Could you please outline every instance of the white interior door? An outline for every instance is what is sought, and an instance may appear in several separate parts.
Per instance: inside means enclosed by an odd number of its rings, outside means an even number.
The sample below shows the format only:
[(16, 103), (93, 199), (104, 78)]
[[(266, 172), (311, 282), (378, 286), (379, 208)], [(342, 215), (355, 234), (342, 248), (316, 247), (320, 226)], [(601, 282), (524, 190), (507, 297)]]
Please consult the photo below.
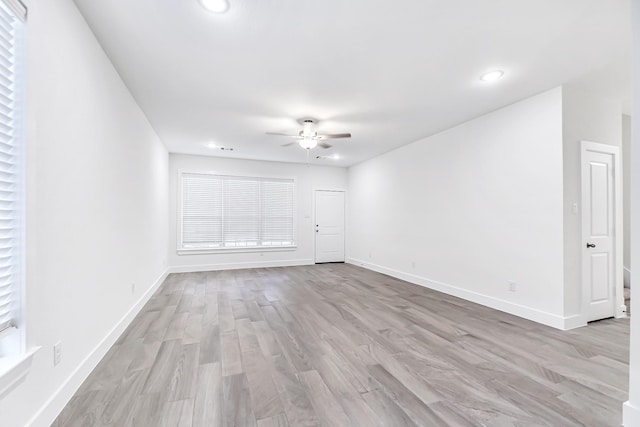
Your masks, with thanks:
[(315, 233), (316, 237), (315, 242), (315, 263), (338, 262), (344, 262), (345, 258), (345, 193), (342, 191), (337, 191), (315, 190)]
[(587, 322), (616, 316), (616, 283), (618, 279), (616, 271), (617, 265), (616, 259), (617, 251), (615, 232), (617, 223), (616, 214), (616, 163), (617, 159), (616, 148), (593, 143), (583, 142), (582, 159), (582, 215), (583, 259), (582, 263), (583, 297), (583, 311)]

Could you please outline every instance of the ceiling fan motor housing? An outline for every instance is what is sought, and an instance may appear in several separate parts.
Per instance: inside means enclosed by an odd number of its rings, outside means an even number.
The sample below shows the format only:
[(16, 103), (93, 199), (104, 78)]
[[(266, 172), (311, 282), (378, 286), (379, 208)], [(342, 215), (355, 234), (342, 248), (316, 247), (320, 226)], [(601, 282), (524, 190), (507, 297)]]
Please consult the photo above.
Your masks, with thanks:
[(305, 137), (306, 138), (312, 138), (317, 136), (317, 131), (316, 133), (313, 129), (314, 124), (315, 124), (313, 120), (309, 119), (305, 119), (303, 123), (303, 129), (301, 132), (301, 136)]

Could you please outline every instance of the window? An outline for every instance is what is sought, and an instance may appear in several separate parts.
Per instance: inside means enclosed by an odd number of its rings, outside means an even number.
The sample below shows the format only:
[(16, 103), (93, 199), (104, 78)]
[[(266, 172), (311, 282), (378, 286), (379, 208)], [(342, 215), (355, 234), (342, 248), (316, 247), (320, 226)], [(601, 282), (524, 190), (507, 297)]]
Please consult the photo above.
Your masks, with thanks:
[(294, 180), (219, 175), (202, 173), (181, 173), (182, 208), (179, 250), (202, 250), (255, 249), (293, 247), (295, 243), (294, 236)]
[[(20, 82), (24, 74), (21, 67), (22, 51), (22, 33), (27, 11), (18, 0), (1, 0), (0, 5), (0, 339), (4, 337), (19, 324), (21, 309), (22, 259), (23, 215), (22, 202), (23, 198), (22, 169), (21, 165), (23, 148), (22, 127), (22, 99), (23, 93)], [(9, 352), (5, 342), (4, 351), (0, 347), (0, 356)]]

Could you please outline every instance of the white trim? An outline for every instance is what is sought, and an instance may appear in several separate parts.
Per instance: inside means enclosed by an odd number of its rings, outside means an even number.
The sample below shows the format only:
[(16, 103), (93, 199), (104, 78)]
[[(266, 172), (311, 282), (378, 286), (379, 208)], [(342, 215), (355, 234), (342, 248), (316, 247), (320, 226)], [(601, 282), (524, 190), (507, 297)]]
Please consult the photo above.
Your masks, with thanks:
[(267, 179), (288, 180), (292, 180), (297, 181), (296, 176), (288, 175), (257, 174), (240, 174), (236, 171), (213, 170), (197, 169), (184, 168), (180, 168), (177, 170), (179, 178), (183, 173), (190, 174), (195, 174), (214, 175), (218, 176), (239, 177), (246, 178)]
[(246, 262), (213, 264), (194, 265), (174, 266), (168, 268), (169, 273), (186, 273), (195, 272), (214, 271), (225, 270), (246, 269), (259, 268), (282, 267), (313, 265), (314, 261), (311, 259), (296, 259), (292, 260), (270, 261)]
[(342, 192), (347, 193), (347, 189), (343, 187), (330, 187), (318, 186), (314, 186), (313, 189), (314, 193), (316, 191), (321, 191), (338, 192)]
[(623, 426), (628, 427), (635, 427), (640, 426), (640, 408), (634, 406), (628, 401), (623, 404)]
[(618, 306), (616, 308), (616, 313), (615, 318), (627, 318), (627, 309), (626, 304), (622, 304), (624, 305)]
[(50, 425), (59, 414), (82, 384), (108, 351), (115, 343), (121, 335), (134, 319), (167, 277), (169, 273), (167, 269), (160, 275), (149, 289), (129, 310), (86, 357), (29, 421), (25, 425), (30, 426)]
[(629, 268), (625, 267), (623, 267), (623, 277), (624, 287), (629, 288), (630, 288), (631, 278), (631, 272)]
[(289, 246), (271, 246), (239, 247), (211, 248), (197, 248), (181, 249), (177, 250), (177, 255), (211, 254), (243, 253), (268, 252), (278, 252), (297, 251), (297, 245), (291, 245)]
[[(581, 200), (584, 207), (586, 196), (584, 183), (587, 177), (584, 168), (584, 159), (587, 152), (593, 152), (609, 154), (613, 156), (614, 187), (614, 217), (615, 215), (613, 254), (614, 258), (614, 279), (615, 283), (614, 296), (614, 317), (619, 318), (626, 317), (626, 308), (624, 298), (623, 281), (623, 214), (622, 181), (620, 151), (619, 147), (600, 143), (582, 140), (581, 144), (580, 169)], [(586, 290), (588, 286), (584, 278), (585, 264), (584, 245), (586, 241), (586, 215), (587, 209), (582, 209), (580, 253), (581, 261), (581, 275), (580, 286), (582, 297), (580, 314), (586, 323), (587, 318), (588, 294)]]
[(353, 264), (415, 284), (450, 295), (457, 297), (501, 311), (558, 329), (567, 330), (587, 325), (582, 320), (581, 316), (572, 316), (564, 317), (511, 302), (490, 296), (470, 291), (448, 284), (432, 280), (419, 276), (352, 258), (348, 258), (347, 263)]
[(34, 347), (34, 348), (25, 353), (0, 359), (0, 401), (11, 391), (25, 379), (29, 372), (31, 367), (34, 354), (39, 351), (41, 347)]
[(563, 319), (563, 324), (561, 328), (557, 328), (563, 330), (569, 330), (585, 326), (588, 326), (581, 314), (577, 314), (570, 316), (565, 316)]

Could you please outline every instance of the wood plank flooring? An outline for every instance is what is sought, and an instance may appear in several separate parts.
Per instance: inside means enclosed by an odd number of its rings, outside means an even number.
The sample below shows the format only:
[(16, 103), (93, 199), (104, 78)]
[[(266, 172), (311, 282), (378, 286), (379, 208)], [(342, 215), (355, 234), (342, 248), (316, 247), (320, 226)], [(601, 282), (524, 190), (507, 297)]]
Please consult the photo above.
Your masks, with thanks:
[(330, 426), (620, 426), (621, 403), (627, 399), (629, 320), (606, 320), (572, 331), (562, 332), (351, 265), (329, 264), (312, 266), (178, 274), (169, 277), (97, 367), (55, 421), (56, 426)]

